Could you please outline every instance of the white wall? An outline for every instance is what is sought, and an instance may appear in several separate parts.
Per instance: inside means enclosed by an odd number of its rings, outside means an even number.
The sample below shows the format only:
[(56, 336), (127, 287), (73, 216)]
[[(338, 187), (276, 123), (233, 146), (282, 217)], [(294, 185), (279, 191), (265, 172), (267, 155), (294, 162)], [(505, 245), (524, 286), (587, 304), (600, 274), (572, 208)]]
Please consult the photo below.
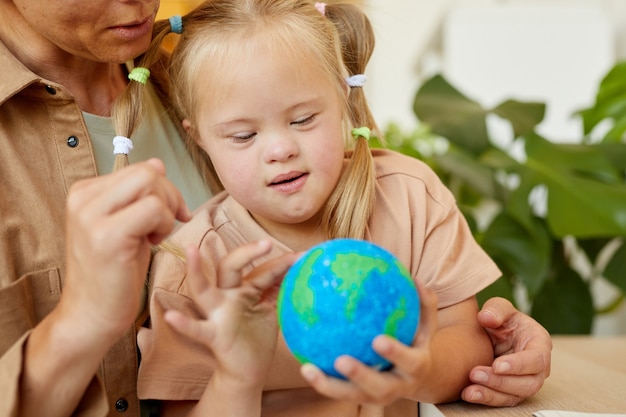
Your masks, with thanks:
[(508, 1), (480, 0), (365, 0), (365, 6), (374, 26), (377, 38), (377, 46), (368, 70), (369, 79), (366, 89), (371, 106), (381, 126), (385, 126), (388, 122), (396, 122), (405, 127), (412, 128), (417, 124), (411, 108), (414, 96), (421, 82), (433, 73), (441, 69), (441, 34), (444, 21), (453, 8), (461, 6), (502, 5), (575, 5), (600, 6), (610, 25), (609, 29), (614, 35), (614, 41), (611, 47), (615, 59), (626, 58), (626, 1), (622, 0), (512, 0)]

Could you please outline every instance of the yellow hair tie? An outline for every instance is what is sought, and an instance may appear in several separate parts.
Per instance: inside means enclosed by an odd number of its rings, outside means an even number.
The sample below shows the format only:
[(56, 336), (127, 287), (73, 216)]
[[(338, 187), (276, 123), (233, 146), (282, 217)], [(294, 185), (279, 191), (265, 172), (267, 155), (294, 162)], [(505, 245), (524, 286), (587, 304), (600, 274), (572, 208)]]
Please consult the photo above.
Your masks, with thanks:
[(360, 127), (358, 128), (353, 128), (351, 132), (356, 141), (359, 137), (362, 137), (369, 141), (371, 133), (370, 129), (367, 127)]
[(137, 67), (133, 69), (132, 69), (128, 76), (129, 79), (140, 83), (144, 85), (145, 85), (150, 75), (150, 70), (146, 68), (142, 67)]

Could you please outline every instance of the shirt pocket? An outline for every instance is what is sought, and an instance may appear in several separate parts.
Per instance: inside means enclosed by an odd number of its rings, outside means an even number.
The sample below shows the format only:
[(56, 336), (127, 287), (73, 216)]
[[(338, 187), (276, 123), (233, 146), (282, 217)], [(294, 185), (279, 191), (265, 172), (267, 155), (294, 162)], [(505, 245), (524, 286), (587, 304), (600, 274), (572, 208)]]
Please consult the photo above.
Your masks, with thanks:
[(36, 326), (58, 303), (61, 293), (61, 281), (59, 271), (56, 267), (52, 269), (37, 271), (23, 276), (8, 286), (0, 289), (0, 352), (4, 352), (26, 332)]

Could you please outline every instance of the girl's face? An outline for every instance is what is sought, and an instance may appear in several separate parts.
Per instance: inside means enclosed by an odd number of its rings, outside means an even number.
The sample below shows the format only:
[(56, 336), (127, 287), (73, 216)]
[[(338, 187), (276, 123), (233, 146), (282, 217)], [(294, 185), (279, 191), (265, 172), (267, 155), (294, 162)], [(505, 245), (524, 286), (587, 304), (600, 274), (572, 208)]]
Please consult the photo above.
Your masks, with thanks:
[[(342, 107), (344, 102), (331, 80), (314, 62), (283, 55), (259, 43), (232, 66), (222, 69), (213, 79), (219, 80), (217, 88), (200, 95), (197, 132), (198, 143), (209, 155), (226, 190), (253, 215), (259, 224), (270, 232), (287, 224), (316, 224), (318, 214), (338, 182), (343, 166), (344, 146), (342, 130)], [(204, 64), (210, 66), (216, 64), (209, 61)]]

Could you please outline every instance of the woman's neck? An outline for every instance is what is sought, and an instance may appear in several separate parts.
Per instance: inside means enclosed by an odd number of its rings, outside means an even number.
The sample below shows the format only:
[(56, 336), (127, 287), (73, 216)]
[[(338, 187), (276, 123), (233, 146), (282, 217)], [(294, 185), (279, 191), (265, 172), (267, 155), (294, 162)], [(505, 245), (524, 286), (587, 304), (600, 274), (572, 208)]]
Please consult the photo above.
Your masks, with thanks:
[(127, 84), (125, 65), (106, 63), (98, 63), (91, 61), (86, 61), (71, 68), (66, 67), (62, 68), (57, 67), (41, 68), (37, 74), (49, 80), (63, 85), (74, 97), (81, 111), (100, 116), (110, 116), (113, 103), (118, 96), (123, 92)]

